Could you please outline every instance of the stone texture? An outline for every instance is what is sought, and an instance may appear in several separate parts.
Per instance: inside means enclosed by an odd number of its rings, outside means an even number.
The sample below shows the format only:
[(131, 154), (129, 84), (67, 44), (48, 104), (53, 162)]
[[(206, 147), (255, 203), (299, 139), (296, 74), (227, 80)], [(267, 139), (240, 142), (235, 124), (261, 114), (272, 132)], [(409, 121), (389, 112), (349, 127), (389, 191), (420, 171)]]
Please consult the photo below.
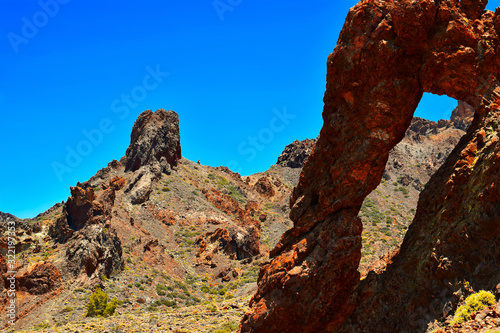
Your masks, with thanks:
[(18, 286), (18, 290), (27, 292), (33, 295), (41, 295), (55, 290), (62, 285), (62, 279), (60, 271), (50, 262), (42, 262), (34, 264), (34, 265), (19, 272), (16, 278)]
[(295, 168), (302, 168), (305, 162), (313, 149), (317, 139), (307, 139), (302, 141), (296, 140), (290, 144), (286, 146), (282, 153), (279, 156), (276, 164), (286, 167)]
[(65, 210), (67, 217), (69, 227), (74, 230), (79, 230), (88, 224), (93, 224), (104, 223), (111, 210), (114, 203), (115, 195), (114, 189), (110, 188), (101, 192), (98, 201), (93, 189), (89, 187), (84, 188), (77, 186), (75, 187), (71, 187), (71, 197), (67, 199)]
[(99, 281), (101, 276), (109, 277), (113, 274), (122, 270), (124, 265), (121, 242), (113, 230), (97, 225), (89, 225), (77, 233), (73, 239), (65, 254), (66, 262), (66, 267), (73, 277), (86, 284), (94, 284)]
[(461, 129), (466, 131), (470, 125), (474, 117), (474, 109), (469, 105), (463, 101), (459, 101), (457, 106), (452, 112), (451, 119), (450, 119), (456, 128)]
[(149, 198), (154, 187), (156, 182), (161, 178), (161, 171), (160, 167), (157, 163), (156, 165), (147, 165), (142, 167), (135, 172), (125, 192), (129, 197), (131, 203), (136, 204), (140, 204), (146, 202)]
[(273, 197), (275, 194), (271, 181), (266, 177), (260, 177), (254, 185), (254, 187), (256, 191), (264, 196), (269, 197)]
[(212, 265), (213, 254), (219, 252), (223, 253), (233, 260), (242, 260), (260, 254), (258, 242), (252, 234), (248, 234), (245, 230), (233, 228), (218, 228), (213, 232), (207, 233), (197, 239), (196, 243), (199, 247), (197, 255), (199, 259), (199, 263), (204, 264)]
[(162, 165), (162, 172), (169, 173), (170, 167), (175, 167), (181, 157), (180, 135), (179, 128), (179, 119), (177, 114), (173, 111), (167, 111), (160, 109), (153, 113), (151, 110), (145, 111), (139, 115), (134, 124), (131, 135), (131, 141), (124, 158), (125, 171), (136, 171), (142, 166), (158, 163)]
[[(319, 139), (302, 172), (299, 183), (291, 198), (293, 228), (286, 233), (270, 255), (272, 260), (261, 268), (257, 291), (250, 303), (251, 309), (242, 320), (240, 332), (416, 332), (425, 331), (426, 323), (441, 316), (443, 305), (452, 300), (459, 280), (474, 281), (475, 289), (492, 289), (500, 278), (500, 249), (497, 242), (500, 232), (498, 204), (500, 193), (498, 187), (500, 146), (498, 138), (500, 91), (497, 74), (500, 67), (499, 49), (500, 12), (484, 11), (485, 1), (393, 1), (364, 0), (350, 10), (335, 50), (328, 58), (327, 85), (323, 115), (324, 123)], [(391, 149), (403, 138), (418, 104), (424, 92), (443, 94), (466, 102), (476, 110), (475, 118), (467, 133), (422, 192), (415, 218), (397, 255), (381, 274), (371, 273), (361, 283), (357, 268), (361, 255), (361, 224), (357, 216), (363, 200), (380, 182)]]

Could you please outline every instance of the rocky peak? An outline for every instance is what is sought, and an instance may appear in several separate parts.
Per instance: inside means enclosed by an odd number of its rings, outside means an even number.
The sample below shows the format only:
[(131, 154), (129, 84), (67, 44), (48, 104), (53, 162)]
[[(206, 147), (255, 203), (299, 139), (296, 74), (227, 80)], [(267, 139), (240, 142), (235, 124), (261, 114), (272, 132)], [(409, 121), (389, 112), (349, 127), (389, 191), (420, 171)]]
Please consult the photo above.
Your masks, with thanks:
[(475, 111), (473, 107), (463, 101), (459, 101), (457, 106), (452, 112), (451, 119), (450, 119), (456, 128), (466, 131), (470, 125), (474, 117)]
[(290, 144), (286, 146), (282, 153), (279, 156), (276, 164), (286, 167), (295, 168), (302, 168), (306, 160), (310, 154), (316, 142), (316, 139), (306, 139), (301, 141), (297, 140)]
[(20, 220), (17, 217), (9, 213), (0, 212), (0, 221), (2, 224), (9, 221), (15, 221)]
[(170, 168), (176, 166), (181, 156), (179, 121), (178, 114), (173, 111), (167, 111), (160, 109), (155, 112), (149, 110), (145, 111), (139, 115), (134, 124), (131, 135), (131, 141), (122, 162), (125, 164), (125, 171), (136, 171), (142, 166), (156, 164), (160, 164), (163, 172), (169, 173)]

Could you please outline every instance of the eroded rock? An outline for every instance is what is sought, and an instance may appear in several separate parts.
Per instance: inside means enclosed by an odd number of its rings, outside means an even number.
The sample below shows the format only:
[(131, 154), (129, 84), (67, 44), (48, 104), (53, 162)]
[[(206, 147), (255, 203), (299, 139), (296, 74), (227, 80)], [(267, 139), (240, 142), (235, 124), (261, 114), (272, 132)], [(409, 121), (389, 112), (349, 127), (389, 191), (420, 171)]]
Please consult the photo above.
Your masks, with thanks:
[(169, 173), (170, 167), (175, 167), (181, 157), (180, 135), (179, 128), (179, 119), (177, 114), (173, 111), (167, 111), (160, 109), (153, 113), (151, 110), (145, 111), (139, 115), (134, 124), (131, 135), (131, 141), (124, 158), (125, 171), (135, 171), (143, 166), (155, 164), (161, 164), (164, 173)]
[(108, 229), (98, 225), (89, 225), (77, 233), (73, 239), (65, 254), (67, 262), (66, 265), (68, 270), (74, 278), (77, 278), (85, 283), (92, 283), (98, 280), (102, 275), (109, 277), (115, 273), (122, 270), (124, 265), (121, 242), (117, 235), (112, 229)]
[(27, 292), (33, 295), (41, 295), (58, 289), (62, 284), (62, 279), (60, 271), (50, 262), (46, 261), (46, 262), (37, 263), (30, 267), (20, 271), (16, 278), (19, 290)]
[[(500, 173), (500, 148), (498, 135), (500, 108), (500, 86), (498, 81), (500, 14), (484, 10), (487, 1), (392, 1), (369, 0), (361, 2), (350, 10), (335, 50), (328, 58), (327, 85), (323, 115), (324, 124), (319, 138), (291, 198), (293, 228), (286, 233), (271, 254), (271, 261), (263, 266), (259, 276), (258, 289), (240, 326), (240, 332), (424, 332), (427, 322), (441, 317), (444, 306), (452, 301), (456, 280), (474, 281), (475, 289), (492, 289), (500, 278), (500, 249), (497, 243), (500, 232), (498, 204)], [(468, 103), (476, 110), (474, 122), (444, 164), (428, 183), (421, 195), (415, 219), (408, 231), (400, 251), (381, 274), (371, 273), (361, 283), (358, 268), (361, 252), (361, 224), (357, 216), (363, 200), (380, 182), (391, 149), (403, 138), (418, 104), (424, 92), (443, 94)]]
[(286, 167), (295, 168), (301, 168), (304, 166), (305, 162), (312, 151), (314, 146), (316, 142), (316, 139), (307, 139), (301, 141), (297, 140), (290, 144), (286, 146), (282, 153), (279, 156), (276, 164)]
[(264, 196), (271, 197), (275, 195), (275, 192), (272, 184), (268, 177), (260, 177), (254, 185), (254, 187), (256, 191)]

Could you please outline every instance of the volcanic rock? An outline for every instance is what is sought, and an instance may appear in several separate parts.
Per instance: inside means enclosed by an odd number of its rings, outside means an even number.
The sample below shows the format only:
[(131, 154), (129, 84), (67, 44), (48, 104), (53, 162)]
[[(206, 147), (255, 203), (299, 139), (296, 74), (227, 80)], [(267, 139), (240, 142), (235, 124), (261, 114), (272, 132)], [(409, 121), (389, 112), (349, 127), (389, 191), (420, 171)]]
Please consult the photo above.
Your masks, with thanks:
[(109, 215), (113, 206), (115, 197), (115, 190), (112, 188), (108, 188), (100, 193), (98, 201), (93, 189), (89, 187), (83, 188), (77, 186), (75, 187), (71, 187), (71, 197), (69, 197), (66, 203), (65, 210), (69, 227), (74, 230), (79, 230), (88, 224), (93, 224), (104, 223)]
[(167, 111), (160, 109), (153, 113), (151, 110), (145, 111), (139, 115), (134, 124), (131, 135), (131, 141), (123, 160), (125, 165), (125, 171), (136, 171), (142, 166), (153, 164), (161, 164), (163, 172), (168, 174), (171, 167), (176, 167), (181, 156), (180, 136), (179, 127), (179, 119), (177, 114), (173, 111)]
[(151, 193), (153, 191), (154, 185), (161, 177), (161, 171), (160, 167), (157, 163), (156, 165), (149, 165), (143, 166), (135, 172), (133, 177), (130, 181), (129, 185), (125, 191), (125, 193), (129, 195), (131, 203), (135, 204), (139, 204), (143, 203), (148, 200)]
[[(450, 302), (457, 303), (454, 293), (459, 287), (458, 281), (473, 281), (475, 289), (492, 289), (500, 278), (500, 249), (497, 244), (500, 234), (498, 203), (500, 196), (500, 148), (498, 134), (500, 111), (500, 86), (497, 75), (500, 64), (499, 50), (500, 12), (483, 11), (487, 1), (397, 1), (365, 0), (351, 9), (334, 52), (328, 58), (327, 85), (323, 115), (324, 123), (320, 136), (304, 168), (291, 198), (291, 217), (295, 224), (270, 253), (271, 261), (263, 265), (259, 276), (258, 290), (250, 302), (251, 309), (242, 320), (240, 332), (424, 332), (428, 322), (441, 318), (443, 307)], [(380, 183), (390, 151), (404, 136), (424, 92), (443, 94), (468, 103), (475, 111), (475, 118), (470, 128), (421, 194), (415, 218), (398, 253), (381, 274), (371, 273), (361, 282), (358, 268), (361, 252), (361, 223), (357, 216), (363, 200)]]
[(254, 185), (255, 190), (264, 196), (271, 197), (275, 195), (275, 191), (274, 190), (271, 181), (266, 177), (260, 177)]
[(462, 129), (462, 130), (466, 131), (470, 125), (474, 116), (474, 109), (469, 105), (463, 101), (459, 101), (457, 107), (452, 111), (451, 120), (456, 128)]
[(65, 254), (67, 268), (73, 277), (77, 277), (85, 283), (92, 283), (96, 281), (103, 275), (109, 277), (119, 271), (123, 270), (124, 265), (121, 242), (114, 231), (98, 225), (89, 225), (77, 233), (72, 239), (73, 243), (69, 246)]
[(22, 270), (16, 277), (16, 282), (17, 280), (19, 290), (27, 292), (33, 295), (40, 295), (55, 290), (60, 287), (62, 283), (62, 279), (60, 271), (50, 262), (40, 262), (42, 263), (37, 263), (30, 267)]
[(290, 144), (286, 146), (282, 153), (279, 156), (276, 164), (286, 167), (295, 168), (302, 168), (305, 162), (309, 156), (316, 142), (316, 139), (307, 139), (302, 141), (296, 140)]
[[(258, 243), (253, 234), (249, 234), (245, 230), (232, 228), (217, 228), (214, 232), (210, 232), (198, 238), (196, 242), (199, 246), (197, 257), (202, 258), (200, 262), (210, 262), (211, 258), (213, 258), (213, 254), (218, 252), (219, 250), (225, 254), (231, 259), (236, 260), (242, 260), (260, 254)], [(215, 253), (214, 249), (219, 249)], [(210, 245), (215, 244), (215, 247)]]

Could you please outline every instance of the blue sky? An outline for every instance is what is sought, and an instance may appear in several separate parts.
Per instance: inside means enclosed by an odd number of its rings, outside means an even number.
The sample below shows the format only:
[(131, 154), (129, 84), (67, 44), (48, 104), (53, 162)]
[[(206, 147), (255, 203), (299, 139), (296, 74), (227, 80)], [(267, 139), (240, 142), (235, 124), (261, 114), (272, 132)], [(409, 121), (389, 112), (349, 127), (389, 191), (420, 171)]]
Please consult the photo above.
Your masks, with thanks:
[[(31, 217), (68, 197), (69, 187), (88, 179), (111, 160), (122, 158), (129, 143), (131, 129), (137, 116), (146, 109), (172, 109), (180, 114), (182, 156), (212, 166), (226, 165), (244, 175), (265, 170), (274, 163), (285, 146), (294, 140), (317, 137), (322, 124), (321, 115), (326, 73), (326, 59), (334, 47), (348, 10), (356, 1), (312, 0), (308, 1), (220, 0), (156, 0), (115, 2), (87, 0), (0, 0), (0, 105), (2, 109), (2, 129), (0, 133), (0, 210), (22, 217)], [(457, 102), (446, 98), (425, 98), (416, 115), (436, 120), (448, 117)]]

